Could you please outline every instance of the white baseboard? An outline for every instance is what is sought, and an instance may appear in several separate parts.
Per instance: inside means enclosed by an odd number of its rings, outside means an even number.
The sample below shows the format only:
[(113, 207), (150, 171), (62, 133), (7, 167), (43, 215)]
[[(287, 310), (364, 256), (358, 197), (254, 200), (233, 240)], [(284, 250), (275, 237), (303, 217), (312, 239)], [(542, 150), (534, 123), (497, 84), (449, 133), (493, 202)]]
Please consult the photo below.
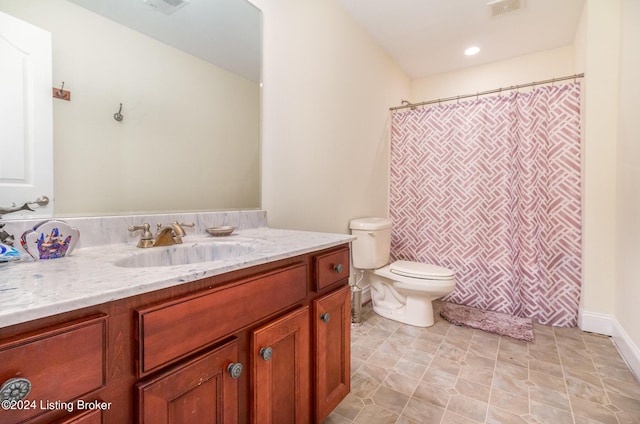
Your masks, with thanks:
[(617, 320), (614, 317), (613, 324), (613, 334), (612, 338), (614, 343), (621, 355), (628, 365), (638, 381), (640, 381), (640, 350)]
[(614, 316), (579, 310), (578, 326), (584, 331), (611, 336), (614, 344), (638, 381), (640, 381), (640, 350)]
[(609, 336), (613, 336), (613, 323), (614, 319), (612, 315), (590, 312), (580, 309), (578, 316), (578, 326), (581, 330), (585, 331)]

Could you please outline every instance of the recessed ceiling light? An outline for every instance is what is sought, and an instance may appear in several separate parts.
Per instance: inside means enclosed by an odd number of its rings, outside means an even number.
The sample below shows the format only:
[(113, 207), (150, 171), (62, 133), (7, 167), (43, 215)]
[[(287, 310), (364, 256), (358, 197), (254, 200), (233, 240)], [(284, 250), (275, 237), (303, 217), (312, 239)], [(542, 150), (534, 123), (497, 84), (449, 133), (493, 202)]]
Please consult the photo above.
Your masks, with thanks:
[(480, 50), (480, 48), (476, 46), (470, 46), (472, 47), (468, 47), (464, 52), (465, 55), (470, 56), (477, 54)]

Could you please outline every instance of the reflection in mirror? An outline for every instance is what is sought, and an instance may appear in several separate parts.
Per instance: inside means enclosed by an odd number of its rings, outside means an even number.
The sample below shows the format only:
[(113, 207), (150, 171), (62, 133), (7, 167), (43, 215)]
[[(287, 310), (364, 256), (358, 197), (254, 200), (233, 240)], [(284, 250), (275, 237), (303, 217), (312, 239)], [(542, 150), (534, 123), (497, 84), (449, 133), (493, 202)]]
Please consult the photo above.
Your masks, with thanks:
[[(0, 10), (51, 32), (53, 47), (53, 85), (70, 92), (70, 101), (53, 98), (54, 178), (55, 216), (79, 216), (249, 209), (260, 209), (260, 78), (261, 12), (246, 0), (192, 0), (168, 15), (149, 6), (158, 0), (0, 0)], [(240, 33), (233, 36), (226, 33), (210, 34), (207, 29), (240, 28)], [(185, 35), (189, 32), (195, 37), (195, 43)], [(220, 60), (216, 52), (227, 56)], [(221, 10), (212, 10), (212, 3)], [(114, 119), (118, 112), (123, 119)], [(233, 37), (242, 44), (234, 44)]]

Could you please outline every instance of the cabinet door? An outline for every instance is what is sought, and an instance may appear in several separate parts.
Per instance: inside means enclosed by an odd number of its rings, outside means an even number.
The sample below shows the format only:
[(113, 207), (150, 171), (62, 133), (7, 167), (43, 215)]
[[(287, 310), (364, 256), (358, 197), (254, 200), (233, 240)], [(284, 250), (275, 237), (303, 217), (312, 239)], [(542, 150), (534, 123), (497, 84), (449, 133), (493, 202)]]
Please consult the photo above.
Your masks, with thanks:
[(307, 424), (310, 418), (310, 348), (309, 309), (306, 305), (252, 332), (251, 358), (252, 364), (252, 422), (256, 424)]
[(138, 423), (153, 424), (238, 423), (238, 370), (242, 368), (237, 366), (238, 354), (237, 340), (235, 340), (225, 345), (188, 361), (146, 382), (140, 383), (136, 386), (136, 392), (138, 404)]
[(313, 304), (313, 323), (315, 339), (315, 356), (316, 360), (314, 364), (315, 398), (315, 412), (316, 422), (322, 422), (350, 391), (350, 288), (346, 286), (325, 296), (316, 299)]

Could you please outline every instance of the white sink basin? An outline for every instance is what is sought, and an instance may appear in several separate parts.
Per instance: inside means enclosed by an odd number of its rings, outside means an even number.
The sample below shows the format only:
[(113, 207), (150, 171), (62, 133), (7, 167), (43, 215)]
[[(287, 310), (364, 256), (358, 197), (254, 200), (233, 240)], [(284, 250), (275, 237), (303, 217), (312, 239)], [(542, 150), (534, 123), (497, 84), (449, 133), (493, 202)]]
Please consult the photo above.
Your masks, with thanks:
[(224, 242), (220, 243), (212, 242), (200, 243), (183, 244), (164, 247), (152, 247), (128, 257), (120, 259), (114, 262), (116, 266), (125, 267), (156, 267), (182, 265), (214, 261), (232, 259), (251, 253), (254, 249), (251, 245), (243, 243), (233, 242)]

